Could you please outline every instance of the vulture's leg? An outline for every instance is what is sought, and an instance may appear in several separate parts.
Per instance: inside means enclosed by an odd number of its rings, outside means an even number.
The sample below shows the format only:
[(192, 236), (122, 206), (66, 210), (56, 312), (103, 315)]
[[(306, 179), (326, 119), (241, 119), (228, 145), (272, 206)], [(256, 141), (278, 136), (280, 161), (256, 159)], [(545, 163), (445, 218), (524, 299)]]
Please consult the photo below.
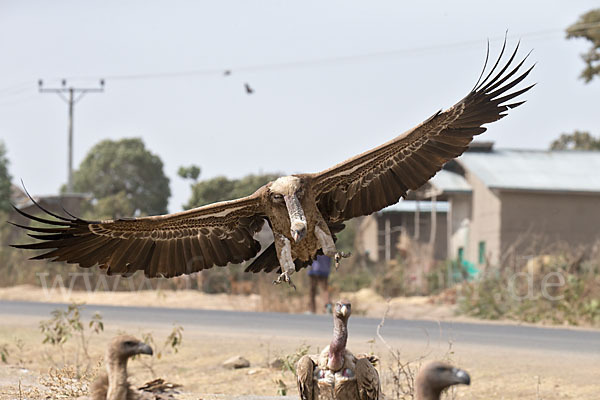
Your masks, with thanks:
[(346, 258), (351, 256), (352, 253), (338, 252), (330, 232), (326, 225), (324, 230), (317, 224), (314, 231), (317, 238), (322, 249), (324, 254), (330, 257), (333, 257), (335, 261), (335, 266), (337, 270), (339, 267), (339, 263), (342, 258)]
[(275, 243), (278, 257), (281, 268), (283, 271), (279, 276), (273, 283), (275, 284), (279, 284), (283, 282), (286, 282), (296, 290), (296, 286), (292, 283), (290, 276), (295, 272), (295, 265), (291, 253), (291, 244), (289, 240), (283, 235), (280, 234), (275, 236)]

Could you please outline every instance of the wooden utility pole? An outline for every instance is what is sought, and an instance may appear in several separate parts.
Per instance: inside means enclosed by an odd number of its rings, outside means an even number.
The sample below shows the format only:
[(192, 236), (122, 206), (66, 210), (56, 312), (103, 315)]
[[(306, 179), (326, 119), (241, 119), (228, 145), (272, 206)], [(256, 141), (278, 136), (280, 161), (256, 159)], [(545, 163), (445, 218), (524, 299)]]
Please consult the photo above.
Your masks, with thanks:
[[(56, 88), (45, 88), (43, 85), (43, 80), (39, 79), (38, 82), (39, 93), (55, 93), (68, 104), (68, 113), (69, 117), (68, 126), (68, 170), (67, 193), (73, 193), (73, 182), (72, 178), (73, 170), (73, 130), (74, 104), (78, 102), (86, 93), (95, 92), (104, 92), (105, 81), (102, 78), (99, 82), (99, 87), (95, 88), (76, 88), (72, 86), (67, 86), (67, 81), (63, 79), (61, 83), (63, 86)], [(65, 94), (69, 94), (66, 97)]]

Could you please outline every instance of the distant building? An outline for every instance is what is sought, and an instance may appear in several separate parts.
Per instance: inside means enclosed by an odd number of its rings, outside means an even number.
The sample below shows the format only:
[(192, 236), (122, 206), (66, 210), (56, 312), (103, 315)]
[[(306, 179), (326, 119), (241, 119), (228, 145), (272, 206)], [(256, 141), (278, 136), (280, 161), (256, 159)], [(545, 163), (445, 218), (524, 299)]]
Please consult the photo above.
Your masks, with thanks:
[(434, 255), (436, 259), (447, 259), (447, 244), (445, 240), (447, 236), (447, 215), (450, 203), (443, 201), (436, 202), (426, 201), (403, 200), (396, 204), (371, 215), (360, 219), (360, 227), (363, 251), (367, 253), (369, 260), (375, 262), (396, 259), (401, 249), (401, 235), (405, 235), (422, 244), (429, 243), (433, 217), (435, 220), (436, 230), (434, 248)]
[[(491, 143), (476, 144), (459, 158), (450, 162), (423, 187), (408, 197), (426, 200), (434, 199), (439, 206), (435, 239), (435, 258), (461, 259), (478, 267), (521, 258), (525, 259), (557, 242), (566, 243), (573, 246), (591, 245), (600, 239), (600, 152), (582, 151), (554, 151), (494, 149)], [(403, 204), (413, 212), (404, 212), (405, 217), (391, 217), (390, 231), (395, 232), (404, 228), (414, 236), (415, 202), (403, 201), (370, 217), (377, 228), (367, 228), (378, 235), (363, 240), (370, 253), (384, 246), (385, 237), (381, 238), (387, 216)], [(429, 238), (431, 215), (427, 202), (420, 201), (420, 242)], [(370, 256), (373, 261), (381, 260), (381, 249), (376, 256)], [(397, 244), (397, 239), (392, 235), (392, 248)], [(366, 219), (362, 225), (369, 227)]]

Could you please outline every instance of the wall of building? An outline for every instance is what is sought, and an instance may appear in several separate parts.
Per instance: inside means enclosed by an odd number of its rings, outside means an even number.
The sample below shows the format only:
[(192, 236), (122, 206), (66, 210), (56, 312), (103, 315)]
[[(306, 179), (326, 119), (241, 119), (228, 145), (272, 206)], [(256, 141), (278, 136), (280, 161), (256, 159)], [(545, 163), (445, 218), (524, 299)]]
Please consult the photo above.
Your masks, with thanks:
[[(496, 264), (500, 258), (500, 243), (500, 217), (501, 207), (499, 195), (491, 190), (475, 175), (469, 171), (466, 173), (465, 178), (472, 188), (472, 198), (471, 221), (469, 225), (468, 237), (468, 248), (464, 249), (465, 259), (479, 268), (484, 267), (487, 262), (491, 264)], [(480, 259), (480, 249), (482, 243), (483, 245), (484, 259)]]
[(361, 249), (354, 249), (357, 251), (361, 251), (367, 254), (369, 260), (375, 262), (379, 261), (378, 225), (377, 214), (375, 213), (361, 218), (357, 225), (356, 237), (357, 246), (361, 246)]
[[(411, 212), (379, 212), (363, 218), (359, 226), (358, 232), (362, 236), (358, 239), (362, 248), (361, 250), (367, 252), (370, 261), (377, 262), (385, 260), (385, 230), (386, 220), (390, 220), (390, 253), (391, 259), (397, 259), (399, 250), (398, 247), (402, 232), (405, 232), (413, 240), (416, 234), (415, 223), (415, 213)], [(446, 212), (437, 212), (435, 243), (434, 248), (434, 256), (436, 259), (443, 260), (447, 258), (447, 219)], [(428, 243), (430, 235), (431, 221), (431, 212), (421, 212), (419, 219), (419, 234), (418, 241), (421, 243)]]
[(472, 209), (472, 193), (454, 193), (449, 195), (450, 211), (448, 214), (449, 219), (448, 232), (448, 258), (454, 259), (458, 258), (459, 248), (462, 248), (466, 255), (469, 247), (469, 233)]
[(557, 242), (563, 242), (575, 246), (593, 244), (600, 239), (600, 194), (547, 193), (526, 191), (500, 191), (501, 209), (501, 238), (502, 248), (505, 253), (514, 247), (514, 257), (520, 258), (550, 250), (546, 248)]
[[(385, 260), (385, 219), (389, 217), (391, 230), (391, 259), (395, 259), (398, 255), (398, 246), (400, 239), (402, 233), (406, 234), (412, 239), (416, 239), (419, 243), (424, 244), (429, 243), (432, 217), (431, 212), (420, 212), (418, 220), (419, 229), (417, 238), (417, 234), (415, 212), (386, 212), (379, 215), (379, 245), (380, 251), (379, 260)], [(437, 212), (436, 223), (436, 229), (434, 247), (434, 259), (443, 260), (447, 258), (447, 219), (446, 212)], [(402, 230), (398, 229), (402, 226)]]

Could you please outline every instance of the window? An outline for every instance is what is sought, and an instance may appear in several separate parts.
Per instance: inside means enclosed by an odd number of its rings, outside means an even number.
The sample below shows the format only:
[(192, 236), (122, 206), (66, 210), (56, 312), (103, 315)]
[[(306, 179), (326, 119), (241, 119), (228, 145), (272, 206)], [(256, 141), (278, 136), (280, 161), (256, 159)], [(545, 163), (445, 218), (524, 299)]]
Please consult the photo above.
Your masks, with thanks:
[(458, 260), (461, 265), (464, 259), (464, 249), (463, 247), (459, 247), (458, 250)]
[(485, 264), (486, 258), (486, 245), (485, 241), (480, 241), (478, 245), (478, 260), (479, 264)]

